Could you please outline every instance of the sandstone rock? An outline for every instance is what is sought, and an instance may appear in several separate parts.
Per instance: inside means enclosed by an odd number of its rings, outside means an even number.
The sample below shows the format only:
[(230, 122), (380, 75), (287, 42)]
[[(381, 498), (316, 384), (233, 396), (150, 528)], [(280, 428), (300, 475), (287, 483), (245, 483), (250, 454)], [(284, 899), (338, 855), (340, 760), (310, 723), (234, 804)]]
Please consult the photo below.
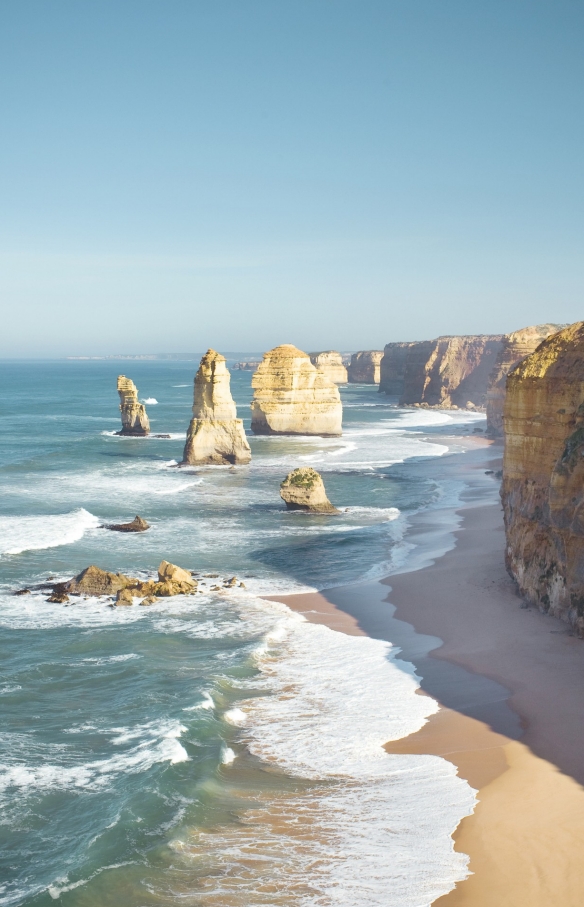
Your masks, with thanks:
[(122, 430), (117, 434), (121, 435), (138, 436), (147, 436), (150, 432), (150, 427), (149, 422), (144, 405), (138, 401), (137, 393), (137, 389), (132, 380), (120, 374), (117, 381), (117, 387), (120, 398), (120, 408), (122, 420)]
[(251, 406), (252, 417), (251, 430), (257, 434), (298, 434), (328, 436), (339, 436), (342, 432), (342, 406), (338, 389), (335, 384), (312, 364), (308, 355), (292, 345), (286, 344), (275, 348), (264, 354), (263, 361), (251, 379), (254, 395)]
[(384, 393), (391, 396), (402, 397), (404, 392), (404, 381), (406, 365), (406, 358), (409, 349), (416, 344), (413, 342), (394, 342), (386, 344), (380, 364), (380, 373), (379, 392)]
[(153, 595), (149, 595), (145, 597), (144, 597), (140, 603), (140, 606), (148, 606), (153, 604), (157, 602), (158, 599)]
[(571, 623), (579, 635), (584, 636), (584, 322), (578, 322), (543, 341), (536, 351), (517, 366), (508, 376), (504, 412), (505, 450), (501, 495), (504, 508), (506, 535), (506, 565), (524, 597), (544, 610)]
[(373, 350), (360, 351), (352, 355), (350, 364), (348, 368), (348, 379), (349, 383), (357, 383), (380, 384), (380, 365), (383, 355), (383, 351)]
[(552, 334), (556, 333), (567, 325), (557, 324), (542, 324), (521, 329), (505, 336), (494, 367), (489, 377), (486, 406), (487, 420), (487, 431), (490, 438), (503, 437), (503, 415), (507, 375), (516, 365), (534, 352), (542, 341)]
[(160, 582), (167, 582), (184, 583), (191, 586), (196, 585), (196, 581), (192, 577), (190, 572), (173, 564), (163, 560), (159, 566), (158, 571), (158, 578)]
[[(71, 580), (61, 585), (64, 592), (76, 595), (82, 595), (98, 596), (107, 595), (111, 596), (130, 585), (137, 586), (139, 581), (121, 574), (115, 574), (102, 570), (96, 566), (91, 565)], [(56, 586), (54, 591), (59, 591)]]
[(233, 367), (234, 370), (253, 371), (257, 369), (259, 365), (261, 360), (246, 360), (237, 362)]
[(107, 524), (103, 527), (112, 531), (125, 532), (143, 532), (150, 528), (150, 525), (138, 515), (131, 522), (119, 524)]
[(300, 510), (317, 513), (335, 513), (339, 512), (330, 502), (327, 498), (323, 481), (319, 473), (310, 467), (300, 467), (291, 472), (281, 484), (280, 489), (280, 494), (288, 509), (295, 510)]
[(48, 597), (46, 601), (52, 603), (66, 603), (70, 601), (69, 596), (65, 593), (59, 592), (55, 592)]
[(347, 369), (343, 362), (341, 354), (336, 351), (323, 351), (309, 354), (312, 364), (335, 384), (346, 384), (348, 380), (348, 376)]
[(202, 359), (194, 381), (194, 391), (193, 416), (188, 430), (182, 465), (229, 464), (240, 464), (250, 462), (251, 452), (245, 434), (242, 420), (237, 419), (236, 408), (230, 390), (230, 377), (225, 358), (210, 348)]
[(444, 336), (431, 341), (413, 342), (406, 352), (406, 362), (404, 378), (404, 391), (400, 402), (405, 405), (421, 403), (444, 408), (465, 407), (468, 400), (476, 407), (484, 408), (486, 401), (488, 379), (502, 345), (503, 335), (470, 335), (466, 336)]
[(118, 591), (116, 595), (115, 602), (116, 606), (132, 606), (134, 597), (132, 592), (129, 588), (125, 588)]

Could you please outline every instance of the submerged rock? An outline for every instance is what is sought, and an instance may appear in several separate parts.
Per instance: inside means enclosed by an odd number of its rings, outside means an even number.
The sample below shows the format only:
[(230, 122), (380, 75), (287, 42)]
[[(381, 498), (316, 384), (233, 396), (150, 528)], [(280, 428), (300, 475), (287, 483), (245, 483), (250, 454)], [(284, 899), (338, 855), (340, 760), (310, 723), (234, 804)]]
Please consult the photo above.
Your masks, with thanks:
[[(128, 586), (138, 586), (139, 581), (119, 573), (115, 574), (105, 571), (94, 565), (91, 565), (74, 578), (63, 584), (59, 584), (66, 593), (78, 595), (103, 596), (107, 595), (111, 596)], [(60, 591), (55, 587), (55, 592)]]
[(281, 484), (280, 489), (280, 494), (288, 509), (319, 513), (336, 513), (340, 512), (330, 502), (327, 497), (323, 481), (319, 473), (310, 467), (300, 467), (291, 472)]
[(119, 375), (117, 382), (117, 387), (120, 398), (120, 407), (122, 422), (122, 430), (117, 434), (128, 436), (147, 436), (150, 432), (150, 426), (146, 411), (144, 404), (140, 403), (137, 396), (137, 389), (133, 381), (125, 376)]
[(254, 433), (262, 435), (277, 434), (296, 434), (330, 436), (342, 435), (342, 406), (339, 391), (336, 385), (312, 364), (308, 355), (290, 344), (284, 344), (265, 353), (263, 360), (252, 379), (254, 394), (251, 406), (252, 420), (251, 426)]
[(189, 426), (183, 457), (182, 465), (212, 465), (245, 464), (251, 460), (251, 451), (246, 438), (242, 420), (237, 418), (236, 407), (230, 391), (230, 377), (225, 358), (210, 348), (202, 359), (194, 381), (194, 401), (192, 411), (193, 417)]
[(346, 384), (348, 381), (348, 376), (347, 369), (343, 361), (341, 354), (337, 351), (328, 350), (309, 354), (312, 364), (331, 380), (334, 384)]
[(384, 352), (377, 350), (368, 350), (366, 351), (360, 351), (352, 355), (350, 364), (348, 368), (348, 379), (349, 383), (359, 383), (380, 384), (380, 365)]
[(151, 527), (144, 519), (137, 515), (132, 522), (117, 524), (107, 524), (102, 527), (112, 531), (123, 532), (142, 532), (147, 530)]
[(70, 600), (69, 596), (65, 593), (61, 592), (53, 592), (46, 601), (52, 603), (68, 603)]

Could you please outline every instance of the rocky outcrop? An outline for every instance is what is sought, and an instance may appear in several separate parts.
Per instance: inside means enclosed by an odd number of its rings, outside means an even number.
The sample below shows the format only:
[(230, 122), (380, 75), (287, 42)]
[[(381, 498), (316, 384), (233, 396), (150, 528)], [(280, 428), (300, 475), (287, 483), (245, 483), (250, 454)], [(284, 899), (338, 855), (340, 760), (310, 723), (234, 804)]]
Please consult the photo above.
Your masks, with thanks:
[(132, 605), (134, 598), (149, 598), (148, 604), (155, 600), (157, 596), (168, 597), (180, 594), (192, 594), (197, 591), (198, 583), (188, 571), (166, 561), (162, 561), (158, 569), (158, 580), (141, 581), (120, 573), (116, 574), (105, 571), (93, 565), (87, 568), (68, 582), (55, 584), (53, 588), (53, 594), (49, 600), (54, 601), (68, 601), (67, 595), (100, 597), (105, 596), (115, 596), (116, 605)]
[(414, 342), (394, 342), (386, 344), (380, 364), (380, 373), (379, 392), (392, 396), (402, 397), (404, 393), (404, 383), (407, 353), (410, 348), (417, 344)]
[(144, 519), (137, 515), (132, 522), (117, 524), (107, 524), (102, 527), (112, 531), (123, 532), (142, 532), (147, 530), (151, 527)]
[(488, 379), (502, 345), (503, 335), (471, 335), (467, 336), (444, 336), (431, 341), (424, 341), (412, 344), (406, 352), (406, 364), (404, 378), (404, 389), (401, 401), (404, 405), (418, 404), (446, 408), (454, 407), (461, 408), (481, 408), (485, 407)]
[[(91, 565), (74, 578), (62, 585), (62, 591), (69, 594), (95, 596), (112, 595), (132, 584), (138, 584), (138, 580), (119, 573), (117, 574), (105, 571), (94, 565)], [(55, 593), (61, 591), (61, 584), (54, 588)]]
[(117, 388), (120, 399), (120, 407), (122, 422), (122, 430), (117, 434), (125, 436), (147, 436), (150, 432), (150, 426), (144, 404), (138, 402), (137, 389), (132, 380), (120, 374), (117, 380)]
[(264, 354), (263, 361), (251, 379), (254, 395), (251, 406), (252, 419), (251, 427), (255, 434), (295, 434), (329, 436), (337, 436), (342, 434), (342, 406), (337, 386), (312, 364), (308, 355), (292, 345), (286, 344), (275, 348)]
[(584, 322), (578, 322), (543, 341), (534, 353), (517, 366), (508, 376), (504, 412), (505, 447), (502, 490), (506, 535), (506, 564), (522, 595), (541, 609), (570, 622), (580, 636), (584, 636)]
[(487, 420), (487, 435), (492, 438), (498, 438), (503, 436), (503, 416), (506, 382), (507, 376), (514, 367), (528, 356), (532, 354), (543, 340), (562, 329), (567, 325), (549, 324), (544, 324), (521, 329), (505, 336), (494, 367), (489, 377), (486, 406)]
[(299, 510), (316, 513), (335, 513), (339, 512), (330, 502), (327, 497), (323, 481), (319, 473), (310, 467), (302, 467), (292, 471), (280, 485), (280, 494), (288, 509)]
[(348, 374), (340, 353), (336, 351), (323, 351), (309, 354), (312, 364), (330, 379), (334, 384), (346, 384), (348, 380)]
[(192, 410), (193, 416), (189, 427), (181, 465), (199, 465), (212, 464), (219, 465), (248, 463), (251, 458), (251, 451), (245, 435), (242, 420), (237, 418), (236, 407), (230, 391), (230, 377), (225, 358), (210, 348), (202, 358), (194, 382), (194, 401)]
[(348, 368), (348, 379), (349, 383), (357, 383), (380, 384), (380, 365), (383, 355), (383, 351), (373, 350), (360, 351), (352, 355), (350, 364)]

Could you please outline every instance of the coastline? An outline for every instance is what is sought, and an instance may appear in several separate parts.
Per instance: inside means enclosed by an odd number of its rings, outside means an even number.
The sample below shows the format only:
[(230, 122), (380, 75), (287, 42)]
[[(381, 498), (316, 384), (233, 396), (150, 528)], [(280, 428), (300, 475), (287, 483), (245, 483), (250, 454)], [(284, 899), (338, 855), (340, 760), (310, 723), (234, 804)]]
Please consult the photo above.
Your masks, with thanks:
[[(504, 537), (497, 482), (486, 486), (482, 479), (498, 450), (484, 447), (484, 457), (474, 458), (471, 467), (478, 481), (470, 480), (457, 513), (462, 523), (453, 533), (451, 522), (431, 508), (412, 517), (406, 539), (416, 545), (404, 568), (381, 581), (340, 587), (313, 593), (271, 597), (304, 614), (306, 618), (344, 632), (389, 640), (401, 648), (400, 657), (413, 663), (422, 679), (420, 695), (431, 695), (442, 707), (418, 733), (386, 745), (387, 752), (439, 754), (457, 766), (458, 774), (478, 790), (475, 813), (462, 820), (453, 836), (456, 850), (470, 855), (469, 877), (433, 903), (442, 907), (515, 907), (526, 902), (532, 907), (580, 907), (584, 886), (584, 867), (579, 853), (584, 834), (584, 703), (581, 692), (584, 675), (584, 642), (571, 636), (567, 625), (522, 605), (505, 570), (503, 559)], [(460, 468), (461, 458), (453, 456), (453, 467)]]

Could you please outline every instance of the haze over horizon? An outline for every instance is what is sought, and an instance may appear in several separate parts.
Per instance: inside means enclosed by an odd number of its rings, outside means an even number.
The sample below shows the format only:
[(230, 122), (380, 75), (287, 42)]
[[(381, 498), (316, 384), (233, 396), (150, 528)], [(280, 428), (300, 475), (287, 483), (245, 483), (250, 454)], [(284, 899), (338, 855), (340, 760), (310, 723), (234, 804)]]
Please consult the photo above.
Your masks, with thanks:
[(93, 4), (23, 0), (0, 11), (1, 118), (0, 295), (3, 305), (2, 357), (78, 356), (181, 352), (208, 348), (253, 352), (291, 341), (306, 350), (379, 348), (389, 341), (427, 339), (441, 334), (500, 333), (543, 322), (572, 322), (583, 318), (583, 37), (584, 8), (578, 3), (509, 0), (397, 2), (393, 0), (298, 0), (293, 4), (257, 1), (131, 0)]

